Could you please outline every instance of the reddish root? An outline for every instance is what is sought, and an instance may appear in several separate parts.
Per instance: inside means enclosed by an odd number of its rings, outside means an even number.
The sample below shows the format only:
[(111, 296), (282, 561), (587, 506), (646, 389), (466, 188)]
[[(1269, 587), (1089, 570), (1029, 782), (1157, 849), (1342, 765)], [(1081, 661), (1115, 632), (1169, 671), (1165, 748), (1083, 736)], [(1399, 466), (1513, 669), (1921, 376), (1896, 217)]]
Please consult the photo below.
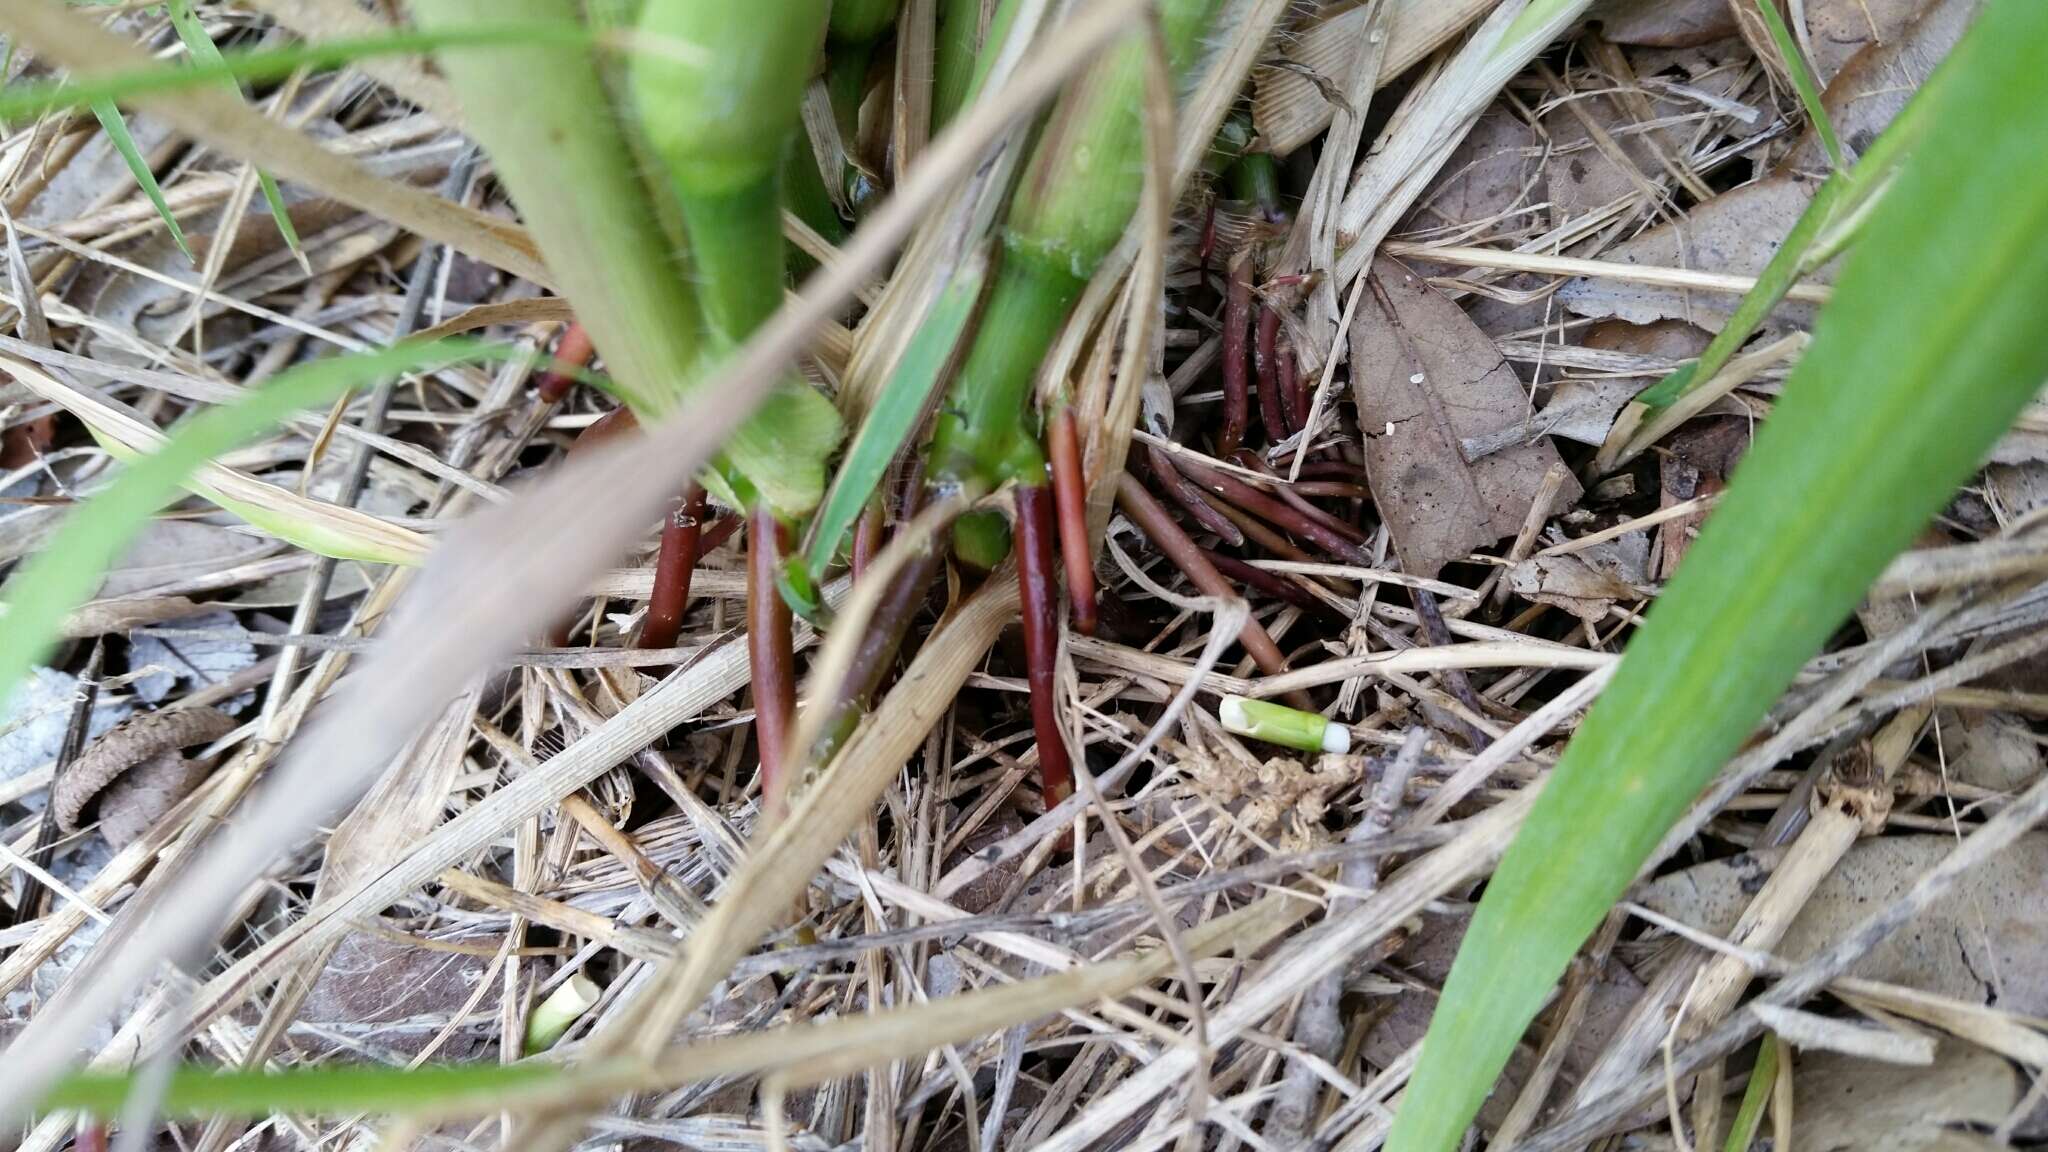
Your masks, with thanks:
[(551, 365), (542, 372), (537, 381), (537, 389), (541, 399), (548, 404), (558, 403), (576, 383), (576, 373), (585, 367), (592, 358), (594, 350), (587, 332), (579, 323), (571, 322), (564, 330), (555, 350)]
[(768, 819), (775, 819), (784, 810), (789, 737), (793, 729), (796, 695), (791, 614), (777, 587), (782, 530), (772, 512), (764, 505), (755, 511), (749, 522), (747, 599), (748, 649), (754, 698), (756, 739), (760, 754), (763, 810)]
[(638, 644), (642, 648), (668, 648), (674, 645), (687, 609), (694, 570), (699, 559), (703, 524), (706, 512), (706, 495), (701, 485), (693, 483), (672, 508), (664, 523), (656, 565), (654, 585)]
[(1058, 716), (1055, 672), (1058, 648), (1058, 624), (1053, 540), (1054, 536), (1054, 496), (1046, 485), (1020, 485), (1016, 490), (1016, 539), (1029, 699), (1038, 751), (1044, 802), (1050, 810), (1074, 791), (1071, 762)]
[(1247, 249), (1234, 256), (1229, 266), (1222, 323), (1221, 350), (1223, 393), (1223, 424), (1218, 441), (1219, 451), (1226, 454), (1234, 451), (1243, 441), (1249, 423), (1249, 387), (1246, 374), (1247, 349), (1251, 317), (1251, 252)]
[(1075, 418), (1071, 406), (1062, 405), (1050, 422), (1047, 436), (1053, 494), (1056, 503), (1060, 548), (1064, 564), (1074, 628), (1083, 635), (1094, 635), (1097, 629), (1095, 576), (1088, 532), (1085, 477)]
[(1331, 555), (1353, 563), (1369, 563), (1360, 544), (1363, 535), (1349, 525), (1338, 528), (1322, 519), (1328, 514), (1312, 515), (1279, 498), (1270, 495), (1226, 473), (1189, 461), (1181, 467), (1191, 480), (1230, 504), (1316, 546)]
[(1242, 451), (1232, 458), (1237, 463), (1253, 471), (1259, 472), (1280, 482), (1277, 487), (1280, 498), (1292, 508), (1355, 544), (1364, 544), (1370, 538), (1363, 530), (1315, 505), (1292, 485), (1286, 483), (1257, 453)]
[(1147, 446), (1148, 462), (1157, 482), (1174, 502), (1196, 522), (1232, 547), (1243, 547), (1246, 536), (1227, 515), (1209, 502), (1200, 489), (1179, 472), (1173, 463), (1170, 454), (1156, 446)]
[[(1156, 500), (1134, 478), (1126, 474), (1119, 477), (1118, 504), (1142, 533), (1205, 595), (1221, 599), (1236, 598), (1238, 593)], [(1256, 618), (1248, 618), (1239, 634), (1239, 642), (1265, 675), (1278, 675), (1289, 670), (1286, 658)], [(1286, 697), (1291, 706), (1312, 708), (1314, 703), (1298, 691)]]

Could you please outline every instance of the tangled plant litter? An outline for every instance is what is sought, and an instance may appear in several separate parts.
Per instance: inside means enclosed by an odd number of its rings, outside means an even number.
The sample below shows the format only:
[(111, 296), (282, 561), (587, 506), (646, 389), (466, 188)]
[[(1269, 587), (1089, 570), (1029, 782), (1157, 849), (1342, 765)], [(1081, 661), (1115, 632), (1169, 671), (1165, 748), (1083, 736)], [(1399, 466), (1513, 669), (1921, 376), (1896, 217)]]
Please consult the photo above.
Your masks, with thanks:
[[(218, 707), (247, 721), (217, 774), (141, 819), (150, 832), (109, 858), (35, 834), (0, 984), (38, 994), (13, 1013), (19, 1111), (86, 1041), (106, 1065), (138, 1050), (214, 1065), (273, 1050), (290, 1072), (231, 1072), (73, 1076), (54, 1098), (140, 1136), (150, 1117), (255, 1116), (509, 1114), (508, 1143), (564, 1148), (585, 1134), (1066, 1148), (1174, 1139), (1448, 1149), (1465, 1137), (1540, 1148), (1640, 1125), (1644, 1024), (1661, 1018), (1673, 920), (1614, 912), (1632, 882), (1785, 849), (1850, 890), (1774, 879), (1737, 932), (1765, 950), (1835, 899), (1875, 902), (1868, 923), (1817, 942), (1872, 1002), (1948, 1034), (1934, 1060), (1960, 1070), (1972, 1045), (2030, 1064), (2026, 899), (1963, 929), (1967, 963), (1900, 968), (1876, 945), (1964, 872), (1926, 863), (1913, 896), (1859, 890), (1859, 855), (1947, 834), (2019, 845), (2041, 766), (2024, 672), (2033, 656), (2039, 351), (2025, 324), (2045, 296), (2040, 13), (2022, 0), (1899, 0), (1837, 56), (1844, 16), (1820, 0), (1684, 33), (1677, 0), (1646, 0), (1629, 19), (1539, 0), (1298, 10), (1267, 0), (722, 5), (415, 2), (408, 27), (326, 0), (292, 30), (204, 1), (96, 16), (33, 2), (0, 8), (26, 79), (9, 93), (10, 361), (7, 561), (49, 541), (6, 585), (7, 686), (83, 667), (79, 636), (113, 640), (112, 701), (152, 670), (122, 662), (207, 611), (209, 642), (319, 651), (144, 704)], [(1711, 1141), (1747, 1060), (1745, 1016), (1675, 1032), (1660, 1124)], [(433, 292), (437, 332), (471, 309), (511, 353), (387, 343), (388, 267), (422, 241), (450, 249)], [(1766, 1041), (1774, 1092), (1742, 1094), (1738, 1133), (1784, 1132), (1853, 1075)], [(35, 799), (83, 742), (26, 713), (11, 805)], [(393, 820), (374, 876), (362, 820), (321, 835), (376, 774), (425, 821)], [(462, 105), (460, 129), (391, 98), (422, 48)], [(1619, 295), (1637, 280), (1704, 292), (1755, 281), (1731, 315)], [(467, 143), (481, 143), (487, 174), (449, 205), (416, 192)], [(1946, 1121), (2021, 1131), (2024, 1098), (1977, 1077), (1983, 1109)], [(275, 1043), (298, 1016), (395, 1066)], [(195, 966), (195, 1001), (134, 1000), (164, 957)], [(511, 310), (538, 285), (577, 317), (530, 393), (557, 324)], [(366, 1006), (404, 991), (426, 998), (419, 1049)], [(1876, 784), (1852, 771), (1860, 729), (1889, 719)], [(437, 954), (467, 973), (451, 995), (399, 973)], [(1564, 973), (1529, 1067), (1503, 1063)], [(304, 975), (253, 1031), (234, 1006)], [(1806, 815), (1862, 789), (1853, 833)], [(320, 487), (340, 444), (368, 489)], [(1687, 248), (1724, 217), (1762, 242)], [(1992, 1007), (1968, 983), (1987, 955), (2007, 975)], [(1857, 122), (1882, 76), (1897, 122)], [(276, 229), (238, 227), (256, 180)], [(46, 1114), (26, 1141), (56, 1149), (71, 1122)], [(1738, 214), (1787, 188), (1805, 196), (1777, 217)], [(374, 656), (315, 710), (368, 633)], [(1800, 1043), (1854, 1026), (1805, 1013)], [(226, 571), (185, 550), (252, 551)], [(88, 1030), (117, 1009), (127, 1048)], [(1819, 320), (1794, 307), (1831, 282)], [(138, 63), (175, 44), (193, 63)]]

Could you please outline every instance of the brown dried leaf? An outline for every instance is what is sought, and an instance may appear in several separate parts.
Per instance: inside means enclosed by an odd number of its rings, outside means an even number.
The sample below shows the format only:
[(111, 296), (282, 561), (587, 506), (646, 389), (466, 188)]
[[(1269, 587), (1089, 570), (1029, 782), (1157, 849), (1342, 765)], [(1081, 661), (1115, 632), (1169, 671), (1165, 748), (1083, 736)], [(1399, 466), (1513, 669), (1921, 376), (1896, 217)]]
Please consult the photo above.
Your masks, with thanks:
[[(2002, 855), (1963, 876), (1953, 897), (1938, 903), (1878, 945), (1851, 973), (1856, 976), (1894, 983), (2026, 1015), (2048, 1012), (2048, 955), (2039, 944), (2048, 934), (2048, 905), (2039, 899), (2040, 877), (2048, 871), (2048, 835), (2030, 834)], [(1955, 840), (1942, 834), (1865, 839), (1856, 844), (1812, 896), (1775, 951), (1790, 962), (1799, 963), (1842, 938), (1874, 910), (1889, 904), (1954, 848)], [(1725, 935), (1751, 901), (1764, 869), (1759, 857), (1747, 854), (1670, 873), (1638, 889), (1637, 900), (1654, 910), (1717, 935)]]
[(2004, 1146), (1960, 1128), (1964, 1124), (1996, 1125), (2020, 1099), (2020, 1081), (2014, 1069), (2004, 1058), (1954, 1039), (1943, 1039), (1932, 1067), (1905, 1067), (1822, 1052), (1801, 1053), (1795, 1057), (1793, 1117), (1802, 1149), (1824, 1152), (1971, 1152)]
[[(1400, 264), (1381, 257), (1371, 273), (1385, 302), (1363, 301), (1351, 332), (1352, 384), (1366, 438), (1367, 472), (1406, 573), (1430, 578), (1448, 563), (1520, 530), (1547, 470), (1561, 461), (1549, 441), (1515, 445), (1468, 463), (1460, 444), (1464, 439), (1485, 437), (1525, 421), (1529, 403), (1520, 381), (1491, 340), (1454, 304)], [(1582, 493), (1576, 480), (1567, 478), (1553, 509), (1568, 508)]]
[[(237, 721), (213, 708), (178, 708), (137, 715), (112, 728), (92, 742), (55, 782), (52, 800), (58, 827), (66, 833), (77, 831), (88, 808), (99, 804), (108, 840), (118, 846), (127, 841), (114, 839), (122, 831), (132, 840), (210, 771), (210, 762), (198, 763), (195, 772), (187, 771), (178, 750), (212, 742), (236, 728)], [(117, 787), (130, 774), (146, 769), (145, 778)], [(118, 799), (130, 807), (117, 814), (110, 807)]]
[[(1324, 91), (1342, 91), (1341, 73), (1352, 56), (1357, 38), (1367, 26), (1369, 6), (1360, 4), (1305, 24), (1280, 48), (1287, 67), (1261, 67), (1254, 72), (1253, 121), (1264, 147), (1282, 157), (1312, 140), (1328, 126), (1335, 112)], [(1394, 6), (1387, 19), (1388, 41), (1381, 64), (1380, 81), (1383, 85), (1449, 41), (1464, 26), (1491, 6), (1491, 0), (1386, 0)]]
[[(1778, 174), (1729, 191), (1693, 209), (1684, 219), (1664, 223), (1604, 252), (1599, 259), (1609, 262), (1753, 276), (1767, 264), (1807, 206), (1817, 184), (1794, 174)], [(1740, 298), (1726, 293), (1691, 292), (1598, 278), (1576, 278), (1558, 289), (1557, 299), (1575, 314), (1597, 318), (1618, 318), (1638, 325), (1678, 319), (1714, 331), (1719, 330)], [(1782, 323), (1810, 325), (1815, 309), (1810, 305), (1792, 303), (1780, 306), (1773, 316)], [(1826, 283), (1830, 271), (1824, 267), (1811, 279)]]
[[(1844, 146), (1861, 155), (1899, 112), (1921, 84), (1960, 39), (1983, 0), (1935, 0), (1921, 16), (1888, 41), (1870, 44), (1848, 61), (1822, 92), (1822, 101)], [(1784, 165), (1817, 172), (1825, 167), (1825, 155), (1810, 125)]]
[[(426, 949), (367, 932), (356, 932), (343, 939), (305, 997), (301, 1019), (308, 1025), (338, 1031), (355, 1042), (406, 1055), (417, 1055), (445, 1022), (463, 1007), (486, 971), (488, 956)], [(476, 1057), (481, 1040), (465, 1042), (460, 1031), (454, 1043), (440, 1051), (443, 1058), (460, 1059)], [(307, 1043), (303, 1034), (294, 1038), (314, 1055), (349, 1051), (348, 1045), (322, 1039)], [(474, 942), (488, 945), (495, 942), (485, 938)]]
[(1820, 82), (1826, 86), (1863, 50), (1873, 45), (1888, 45), (1905, 37), (1908, 28), (1930, 8), (1934, 0), (1807, 0), (1805, 5), (1807, 45), (1811, 50), (1810, 62)]
[(1692, 47), (1736, 36), (1737, 26), (1726, 0), (1598, 0), (1587, 12), (1587, 22), (1599, 24), (1601, 36), (1613, 42), (1626, 45), (1671, 48)]
[(1617, 601), (1647, 598), (1646, 592), (1585, 562), (1576, 555), (1536, 556), (1520, 562), (1509, 570), (1508, 579), (1510, 590), (1519, 596), (1560, 608), (1584, 620), (1596, 622), (1604, 618)]

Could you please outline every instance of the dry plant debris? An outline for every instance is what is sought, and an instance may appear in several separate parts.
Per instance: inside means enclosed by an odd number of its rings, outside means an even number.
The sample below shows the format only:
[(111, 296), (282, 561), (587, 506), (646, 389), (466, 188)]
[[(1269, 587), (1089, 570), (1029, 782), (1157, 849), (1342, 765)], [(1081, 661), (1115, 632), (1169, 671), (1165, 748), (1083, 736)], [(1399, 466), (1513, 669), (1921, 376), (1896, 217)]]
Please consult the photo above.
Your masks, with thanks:
[[(520, 1059), (533, 1009), (573, 980), (602, 989), (551, 1051), (561, 1057), (727, 1040), (994, 991), (1064, 971), (1144, 979), (1113, 999), (1089, 993), (939, 1047), (901, 1038), (572, 1109), (568, 1133), (613, 1144), (888, 1149), (1162, 1147), (1378, 1148), (1483, 878), (1660, 584), (1674, 572), (1784, 376), (1774, 360), (1607, 476), (1591, 465), (1623, 404), (1705, 346), (1811, 198), (1825, 161), (1781, 66), (1727, 0), (1601, 0), (1398, 173), (1383, 152), (1480, 24), (1514, 7), (1485, 0), (1234, 1), (1175, 126), (1147, 145), (1176, 178), (1170, 219), (1141, 220), (1082, 296), (1042, 384), (1074, 406), (1098, 543), (1119, 482), (1128, 490), (1097, 559), (1100, 629), (1061, 637), (1053, 694), (1074, 758), (1096, 783), (1046, 811), (1010, 577), (954, 564), (909, 611), (912, 659), (844, 756), (773, 820), (763, 817), (744, 643), (745, 537), (728, 515), (702, 523), (691, 595), (672, 644), (636, 650), (662, 535), (655, 522), (554, 628), (445, 699), (345, 819), (305, 836), (268, 882), (216, 894), (233, 922), (173, 998), (127, 996), (115, 1025), (82, 1038), (103, 1064), (163, 1051), (218, 1065)], [(417, 330), (485, 333), (521, 354), (417, 374), (295, 420), (215, 463), (286, 509), (357, 525), (418, 551), (616, 424), (614, 401), (548, 365), (589, 358), (439, 71), (401, 54), (250, 86), (245, 108), (218, 91), (150, 95), (127, 121), (194, 253), (187, 259), (93, 117), (55, 112), (0, 132), (0, 197), (10, 269), (0, 353), (25, 367), (0, 385), (0, 566), (24, 559), (118, 466), (94, 412), (161, 429), (306, 360), (389, 344)], [(1574, 1108), (1700, 1040), (1751, 980), (1697, 992), (1719, 949), (1772, 974), (1822, 953), (2041, 777), (2047, 728), (2048, 408), (2037, 407), (1779, 708), (1786, 723), (1887, 636), (1911, 640), (1836, 725), (1884, 733), (1867, 809), (1839, 816), (1841, 746), (1802, 749), (1710, 802), (1587, 952), (1481, 1114), (1480, 1147), (1544, 1136)], [(321, 557), (196, 497), (154, 521), (67, 624), (68, 643), (0, 718), (1, 1034), (11, 1038), (75, 996), (97, 955), (150, 947), (147, 918), (375, 637), (389, 640), (411, 569)], [(1979, 868), (1785, 1023), (1804, 1030), (1766, 1123), (1808, 1148), (1971, 1149), (2044, 1139), (2048, 996), (2040, 833)], [(909, 244), (805, 343), (804, 367), (857, 420), (945, 281), (967, 266), (1015, 156), (976, 172), (962, 171), (899, 221)], [(917, 51), (962, 5), (911, 0), (858, 73), (845, 123), (816, 84), (800, 157), (862, 219), (944, 148)], [(1844, 142), (1864, 148), (1963, 32), (1972, 0), (1796, 0), (1788, 6)], [(101, 39), (52, 43), (36, 4), (4, 6), (10, 81), (182, 49), (158, 7), (73, 8)], [(1624, 1148), (1720, 1146), (1750, 1075), (1751, 1048), (1606, 1126)], [(205, 0), (192, 8), (223, 49), (388, 33), (396, 5)], [(311, 1148), (375, 1137), (491, 1146), (499, 1117), (424, 1132), (281, 1114), (251, 1126), (147, 1121), (182, 1146)], [(1282, 672), (1303, 702), (1350, 731), (1352, 754), (1318, 758), (1238, 739), (1215, 720), (1217, 693), (1272, 694)], [(1370, 183), (1400, 216), (1359, 277), (1340, 276), (1340, 205)], [(909, 536), (916, 476), (897, 467), (854, 552)], [(251, 161), (275, 166), (301, 246), (294, 255), (249, 190)], [(84, 1147), (110, 1118), (40, 1117), (21, 1148)], [(1753, 349), (1810, 326), (1826, 269), (1772, 315)], [(92, 644), (108, 653), (95, 710), (71, 715)], [(1247, 153), (1202, 163), (1225, 117), (1241, 127)], [(1062, 43), (1055, 4), (1013, 72)], [(1855, 1044), (1928, 1062), (1914, 1069), (1825, 1049)], [(807, 236), (827, 269), (862, 241)], [(1185, 934), (1256, 922), (1244, 943)], [(799, 671), (820, 649), (798, 624)]]

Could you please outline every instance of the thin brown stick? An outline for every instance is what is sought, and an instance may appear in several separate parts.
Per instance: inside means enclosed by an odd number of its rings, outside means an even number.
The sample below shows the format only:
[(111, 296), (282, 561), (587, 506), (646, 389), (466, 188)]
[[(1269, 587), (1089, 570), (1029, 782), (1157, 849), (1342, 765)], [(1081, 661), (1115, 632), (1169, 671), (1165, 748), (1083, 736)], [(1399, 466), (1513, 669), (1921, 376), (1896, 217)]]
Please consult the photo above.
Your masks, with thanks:
[(792, 629), (794, 620), (777, 587), (782, 528), (765, 503), (753, 513), (748, 530), (748, 648), (754, 699), (756, 740), (760, 755), (763, 808), (771, 817), (779, 814), (784, 804), (786, 784), (782, 770), (789, 761), (787, 743), (794, 722), (796, 694)]
[(1097, 625), (1095, 576), (1089, 539), (1086, 502), (1087, 486), (1072, 406), (1062, 405), (1051, 419), (1047, 435), (1053, 493), (1057, 506), (1058, 528), (1074, 628), (1083, 635), (1095, 635)]
[(1054, 495), (1047, 485), (1021, 484), (1015, 490), (1016, 516), (1015, 531), (1025, 654), (1031, 714), (1038, 749), (1044, 801), (1049, 810), (1073, 792), (1072, 766), (1059, 720), (1055, 676), (1059, 640), (1054, 556)]

